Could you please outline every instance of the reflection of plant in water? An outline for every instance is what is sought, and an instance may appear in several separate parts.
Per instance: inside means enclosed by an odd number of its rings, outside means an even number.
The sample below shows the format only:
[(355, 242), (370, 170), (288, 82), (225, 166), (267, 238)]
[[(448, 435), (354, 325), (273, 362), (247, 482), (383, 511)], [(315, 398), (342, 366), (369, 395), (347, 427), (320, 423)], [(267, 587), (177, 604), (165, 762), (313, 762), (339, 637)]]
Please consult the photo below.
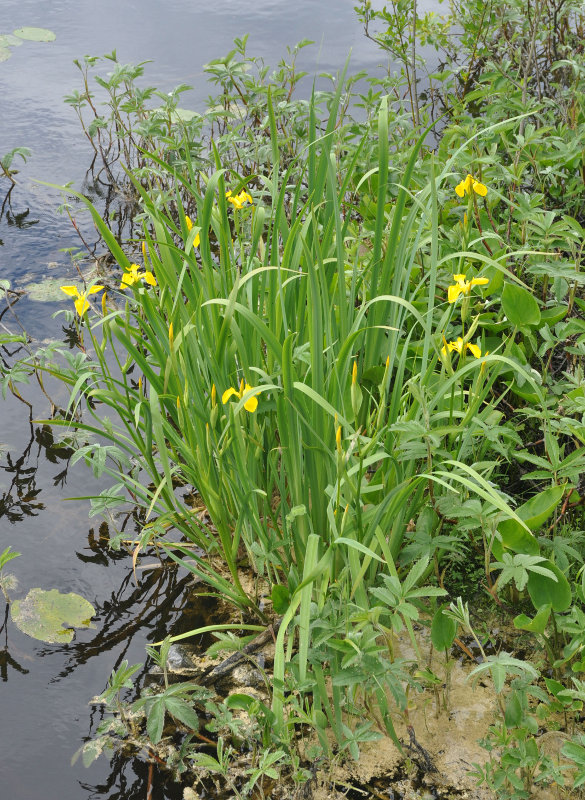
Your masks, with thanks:
[[(81, 665), (108, 652), (116, 652), (116, 659), (112, 669), (117, 669), (128, 654), (136, 638), (142, 639), (147, 631), (148, 638), (156, 641), (164, 638), (169, 624), (188, 604), (187, 591), (190, 582), (187, 576), (179, 578), (177, 569), (173, 564), (164, 568), (154, 567), (143, 573), (137, 586), (132, 569), (127, 572), (117, 589), (110, 594), (109, 598), (102, 600), (91, 598), (96, 610), (94, 621), (97, 626), (90, 639), (87, 633), (84, 641), (74, 641), (67, 645), (52, 645), (50, 649), (41, 649), (38, 655), (43, 656), (60, 652), (68, 658), (60, 672), (53, 677), (52, 682), (64, 679)], [(196, 615), (196, 622), (201, 619)]]
[(5, 601), (4, 619), (0, 628), (0, 634), (4, 631), (4, 646), (0, 651), (0, 676), (3, 682), (8, 681), (8, 668), (10, 667), (22, 674), (26, 674), (30, 671), (20, 665), (9, 652), (8, 645), (8, 619), (10, 600), (9, 592), (17, 588), (18, 583), (15, 575), (4, 573), (4, 568), (7, 563), (21, 554), (12, 550), (9, 545), (0, 555), (0, 589), (4, 595)]

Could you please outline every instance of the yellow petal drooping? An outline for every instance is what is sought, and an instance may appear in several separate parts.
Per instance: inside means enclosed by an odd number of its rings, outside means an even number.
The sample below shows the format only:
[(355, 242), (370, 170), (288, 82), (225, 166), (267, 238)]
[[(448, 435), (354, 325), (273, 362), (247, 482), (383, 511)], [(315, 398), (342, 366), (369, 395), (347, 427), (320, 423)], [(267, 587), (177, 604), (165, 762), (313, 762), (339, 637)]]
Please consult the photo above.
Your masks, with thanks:
[[(242, 379), (240, 385), (240, 389), (239, 391), (231, 387), (222, 393), (222, 404), (226, 404), (229, 399), (233, 396), (237, 397), (238, 399), (242, 399), (247, 392), (253, 391), (254, 387), (253, 387)], [(256, 395), (248, 398), (244, 404), (244, 409), (251, 413), (255, 412), (258, 406), (258, 401)], [(212, 390), (213, 393), (214, 386)]]
[(463, 198), (465, 194), (471, 194), (472, 191), (484, 198), (487, 194), (487, 187), (470, 174), (468, 174), (465, 179), (460, 182), (455, 188), (455, 192), (459, 197)]
[(460, 294), (467, 295), (469, 294), (472, 287), (476, 285), (485, 285), (489, 283), (489, 279), (485, 278), (474, 278), (469, 281), (465, 281), (466, 275), (464, 274), (454, 274), (453, 277), (456, 283), (448, 287), (448, 303), (455, 303)]
[(67, 295), (75, 298), (74, 305), (77, 313), (80, 317), (83, 316), (90, 306), (89, 302), (87, 300), (87, 296), (97, 293), (103, 290), (105, 286), (97, 285), (93, 286), (85, 292), (80, 293), (77, 287), (66, 285), (59, 288)]

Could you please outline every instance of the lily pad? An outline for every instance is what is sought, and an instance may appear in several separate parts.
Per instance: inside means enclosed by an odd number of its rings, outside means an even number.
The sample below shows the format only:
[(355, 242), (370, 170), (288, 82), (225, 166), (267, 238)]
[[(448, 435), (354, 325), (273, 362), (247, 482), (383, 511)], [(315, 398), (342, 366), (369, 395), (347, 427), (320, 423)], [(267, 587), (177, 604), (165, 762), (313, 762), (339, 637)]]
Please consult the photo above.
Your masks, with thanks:
[(29, 299), (38, 302), (60, 302), (67, 299), (65, 295), (60, 288), (63, 283), (70, 285), (77, 285), (79, 292), (83, 291), (81, 285), (69, 280), (66, 281), (54, 278), (48, 278), (38, 282), (33, 282), (26, 284), (22, 287), (27, 293)]
[(0, 43), (0, 62), (6, 61), (11, 56), (11, 52), (9, 48), (4, 46)]
[(39, 588), (32, 588), (23, 600), (14, 600), (11, 606), (11, 616), (14, 623), (22, 632), (36, 639), (49, 643), (68, 643), (73, 639), (74, 633), (73, 628), (84, 628), (93, 627), (90, 622), (92, 616), (96, 613), (94, 608), (86, 599), (74, 593), (61, 594), (57, 589), (46, 591)]
[(16, 47), (20, 46), (24, 43), (22, 39), (11, 34), (0, 34), (0, 47)]
[(171, 113), (171, 118), (173, 122), (190, 122), (193, 118), (201, 116), (198, 113), (189, 109), (179, 108), (175, 108)]
[(13, 32), (15, 36), (28, 41), (45, 42), (55, 41), (56, 35), (51, 31), (47, 29), (35, 27), (23, 27)]

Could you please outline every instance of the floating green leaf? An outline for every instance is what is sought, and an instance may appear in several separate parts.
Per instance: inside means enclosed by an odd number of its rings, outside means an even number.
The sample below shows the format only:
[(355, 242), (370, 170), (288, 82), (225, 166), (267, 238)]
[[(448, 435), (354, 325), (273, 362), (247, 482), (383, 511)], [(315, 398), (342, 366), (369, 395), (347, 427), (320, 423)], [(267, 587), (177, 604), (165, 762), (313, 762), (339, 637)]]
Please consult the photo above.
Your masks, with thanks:
[[(25, 284), (22, 288), (26, 291), (29, 299), (38, 302), (61, 302), (67, 300), (65, 294), (61, 291), (60, 286), (65, 282), (61, 279), (51, 278), (47, 278), (41, 281)], [(69, 280), (67, 285), (75, 285), (80, 292), (84, 290), (79, 282)]]
[(95, 613), (95, 609), (89, 602), (79, 595), (72, 593), (62, 594), (57, 589), (46, 591), (39, 588), (32, 588), (24, 599), (14, 601), (11, 607), (11, 614), (14, 624), (23, 632), (32, 637), (48, 643), (68, 643), (73, 639), (74, 633), (73, 628), (86, 628), (91, 627), (90, 620)]
[(0, 47), (19, 47), (24, 43), (23, 40), (17, 37), (12, 34), (0, 34)]
[(4, 46), (0, 41), (0, 62), (6, 61), (11, 55), (11, 52), (9, 48)]
[(51, 31), (47, 29), (35, 27), (22, 27), (13, 32), (16, 37), (24, 40), (40, 42), (48, 42), (56, 40), (56, 35)]
[(179, 122), (190, 122), (193, 118), (201, 116), (198, 113), (189, 109), (179, 108), (175, 108), (171, 113), (171, 120), (176, 123)]

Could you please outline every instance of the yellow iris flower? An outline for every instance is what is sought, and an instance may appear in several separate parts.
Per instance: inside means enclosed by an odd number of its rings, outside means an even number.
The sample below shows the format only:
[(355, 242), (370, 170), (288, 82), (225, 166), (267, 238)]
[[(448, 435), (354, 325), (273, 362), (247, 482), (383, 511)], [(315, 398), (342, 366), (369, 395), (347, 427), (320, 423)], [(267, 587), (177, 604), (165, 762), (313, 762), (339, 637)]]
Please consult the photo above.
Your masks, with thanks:
[(233, 196), (231, 191), (226, 192), (226, 197), (229, 202), (233, 204), (235, 208), (240, 209), (247, 203), (253, 204), (253, 199), (250, 194), (242, 190), (237, 196)]
[(446, 342), (441, 351), (441, 355), (446, 356), (448, 352), (456, 351), (460, 356), (466, 349), (470, 351), (474, 357), (479, 358), (481, 357), (481, 349), (477, 345), (470, 343), (465, 343), (461, 337), (458, 337), (456, 341)]
[(454, 274), (453, 277), (456, 283), (448, 287), (448, 303), (455, 303), (460, 294), (467, 295), (469, 294), (472, 287), (476, 285), (484, 285), (489, 283), (488, 278), (474, 278), (469, 281), (465, 281), (466, 275), (464, 274)]
[[(222, 396), (222, 404), (226, 404), (229, 399), (234, 396), (240, 399), (248, 392), (253, 390), (253, 387), (242, 379), (240, 385), (239, 391), (231, 387), (224, 392)], [(244, 404), (244, 409), (251, 413), (256, 411), (258, 405), (258, 401), (256, 396), (248, 398)]]
[(486, 197), (488, 189), (485, 185), (478, 181), (470, 174), (468, 174), (465, 179), (458, 184), (455, 188), (455, 192), (459, 197), (463, 198), (465, 194), (471, 194), (472, 191), (481, 196)]
[[(185, 221), (188, 231), (190, 232), (193, 227), (193, 223), (189, 216), (185, 216)], [(200, 243), (200, 234), (198, 233), (195, 237), (193, 243), (193, 247), (199, 247)]]
[(105, 288), (104, 286), (98, 285), (93, 286), (85, 292), (80, 293), (77, 287), (66, 285), (59, 288), (67, 295), (76, 298), (74, 303), (77, 314), (82, 317), (90, 307), (90, 304), (87, 299), (87, 296), (97, 293)]
[(156, 280), (152, 272), (149, 271), (139, 272), (140, 266), (136, 264), (131, 264), (129, 270), (125, 272), (121, 279), (120, 290), (125, 290), (128, 286), (132, 286), (137, 283), (143, 280), (150, 286), (157, 286)]

